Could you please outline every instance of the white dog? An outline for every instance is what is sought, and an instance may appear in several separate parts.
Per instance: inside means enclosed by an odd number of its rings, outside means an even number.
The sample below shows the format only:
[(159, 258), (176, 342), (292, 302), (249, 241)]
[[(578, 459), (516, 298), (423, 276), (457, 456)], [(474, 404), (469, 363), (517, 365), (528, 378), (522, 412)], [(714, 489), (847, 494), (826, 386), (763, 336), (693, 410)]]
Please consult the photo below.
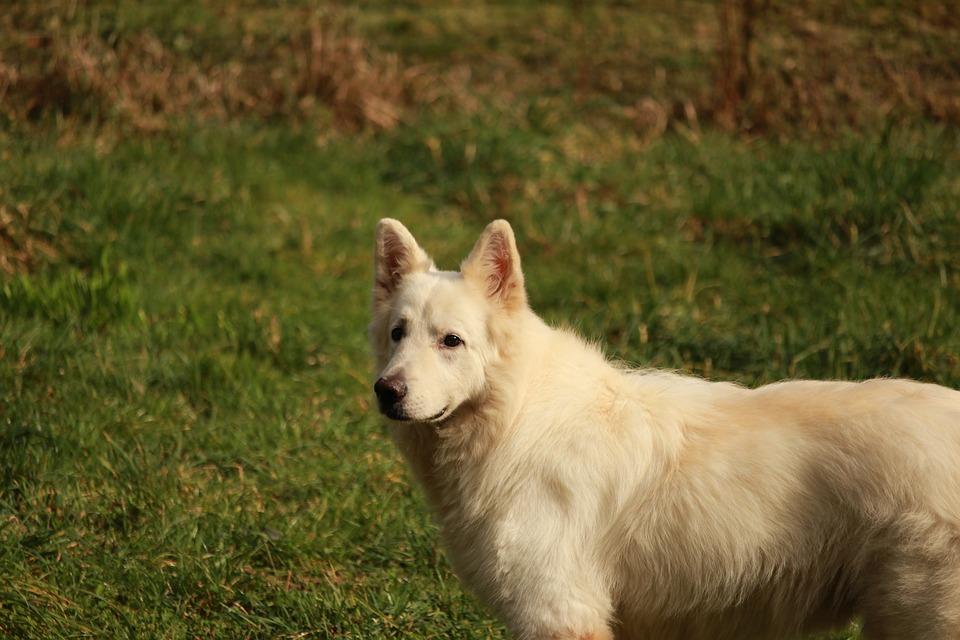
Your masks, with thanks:
[(439, 520), (448, 556), (461, 579), (503, 617), (517, 638), (536, 640), (787, 638), (848, 623), (853, 616), (862, 616), (864, 637), (874, 639), (960, 639), (960, 392), (935, 385), (888, 379), (858, 383), (797, 381), (751, 389), (664, 372), (626, 370), (606, 361), (600, 352), (571, 333), (547, 327), (528, 307), (514, 234), (506, 221), (491, 222), (458, 272), (439, 271), (403, 225), (387, 218), (377, 225), (371, 340), (380, 372), (375, 387), (380, 408)]

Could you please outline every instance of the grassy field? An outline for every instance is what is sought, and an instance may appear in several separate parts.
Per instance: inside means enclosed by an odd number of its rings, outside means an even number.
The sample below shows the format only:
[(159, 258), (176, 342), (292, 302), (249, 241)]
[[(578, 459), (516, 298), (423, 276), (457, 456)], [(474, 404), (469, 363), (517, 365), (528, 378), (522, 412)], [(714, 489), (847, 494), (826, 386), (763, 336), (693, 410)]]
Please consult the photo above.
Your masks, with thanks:
[(0, 635), (22, 638), (487, 638), (506, 637), (500, 625), (461, 589), (436, 545), (436, 531), (372, 408), (366, 340), (374, 223), (384, 215), (401, 218), (442, 266), (455, 267), (489, 219), (507, 216), (517, 230), (532, 306), (550, 320), (602, 341), (613, 358), (752, 385), (788, 377), (859, 378), (900, 375), (960, 387), (960, 138), (954, 94), (960, 69), (949, 44), (960, 32), (947, 3), (800, 3), (795, 11), (770, 14), (756, 56), (771, 61), (730, 124), (711, 111), (712, 3), (534, 4), (365, 3), (322, 12), (294, 3), (111, 3), (43, 1), (0, 18), (0, 411)]

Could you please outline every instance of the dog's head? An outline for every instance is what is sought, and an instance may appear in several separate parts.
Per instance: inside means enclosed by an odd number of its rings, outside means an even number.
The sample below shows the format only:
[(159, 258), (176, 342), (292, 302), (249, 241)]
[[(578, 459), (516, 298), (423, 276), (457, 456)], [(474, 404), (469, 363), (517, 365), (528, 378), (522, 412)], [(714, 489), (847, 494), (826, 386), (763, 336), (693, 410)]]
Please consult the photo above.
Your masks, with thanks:
[(408, 230), (397, 220), (383, 219), (377, 225), (372, 319), (370, 337), (378, 368), (375, 390), (380, 411), (391, 420), (424, 423), (444, 421), (464, 404), (477, 399), (484, 393), (486, 368), (501, 356), (495, 327), (527, 307), (520, 262), (513, 231), (506, 221), (498, 220), (489, 224), (462, 265), (459, 272), (439, 271)]

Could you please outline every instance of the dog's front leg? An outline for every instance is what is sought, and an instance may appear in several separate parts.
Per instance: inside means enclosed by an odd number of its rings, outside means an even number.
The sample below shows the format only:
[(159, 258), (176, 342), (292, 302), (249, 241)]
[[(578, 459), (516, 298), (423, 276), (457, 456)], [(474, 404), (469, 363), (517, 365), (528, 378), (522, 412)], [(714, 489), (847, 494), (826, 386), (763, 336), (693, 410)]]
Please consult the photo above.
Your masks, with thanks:
[(612, 608), (602, 589), (595, 590), (589, 584), (596, 581), (589, 578), (579, 581), (544, 575), (537, 577), (529, 575), (525, 585), (515, 587), (522, 590), (518, 592), (510, 589), (513, 594), (504, 604), (504, 615), (512, 632), (519, 640), (612, 640), (613, 636), (609, 626)]
[(609, 575), (602, 567), (597, 549), (591, 547), (593, 541), (577, 526), (583, 522), (569, 513), (551, 513), (549, 499), (525, 506), (516, 506), (500, 531), (497, 558), (497, 593), (495, 597), (514, 635), (521, 640), (613, 640), (609, 625), (613, 612)]
[(609, 603), (597, 594), (586, 593), (582, 588), (572, 585), (564, 587), (558, 582), (549, 585), (543, 581), (538, 588), (530, 589), (503, 607), (506, 620), (514, 636), (520, 640), (612, 640), (613, 636), (608, 623), (611, 613)]

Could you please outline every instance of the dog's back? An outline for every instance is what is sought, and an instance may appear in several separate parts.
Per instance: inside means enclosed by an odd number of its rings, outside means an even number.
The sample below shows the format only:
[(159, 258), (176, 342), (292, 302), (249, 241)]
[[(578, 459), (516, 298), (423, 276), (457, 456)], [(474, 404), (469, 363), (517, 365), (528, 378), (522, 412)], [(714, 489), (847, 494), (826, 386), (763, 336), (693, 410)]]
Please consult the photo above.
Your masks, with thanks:
[[(867, 631), (880, 636), (889, 629), (930, 629), (930, 637), (950, 637), (939, 630), (960, 624), (960, 485), (960, 393), (940, 387), (899, 380), (878, 380), (861, 383), (790, 382), (749, 390), (656, 374), (654, 385), (639, 375), (641, 389), (651, 385), (657, 403), (681, 408), (688, 397), (701, 398), (686, 410), (640, 411), (654, 415), (672, 415), (672, 424), (652, 425), (681, 432), (681, 437), (659, 439), (676, 445), (661, 455), (672, 462), (659, 477), (651, 479), (626, 508), (610, 539), (621, 541), (623, 596), (620, 606), (624, 637), (672, 638), (773, 637), (838, 623), (857, 611), (867, 615)], [(705, 385), (697, 394), (689, 391), (695, 385)]]

